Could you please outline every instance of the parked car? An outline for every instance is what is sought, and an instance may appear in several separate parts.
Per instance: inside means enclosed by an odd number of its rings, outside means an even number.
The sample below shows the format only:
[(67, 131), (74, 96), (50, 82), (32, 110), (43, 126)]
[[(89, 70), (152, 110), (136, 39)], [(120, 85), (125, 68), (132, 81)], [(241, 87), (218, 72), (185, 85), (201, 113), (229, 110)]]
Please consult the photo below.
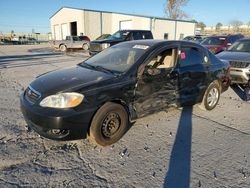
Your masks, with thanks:
[(110, 34), (103, 34), (97, 38), (96, 39), (96, 40), (100, 40), (107, 39), (112, 35)]
[(121, 42), (135, 40), (149, 39), (153, 39), (153, 36), (151, 31), (147, 30), (121, 30), (119, 31), (118, 31), (108, 38), (103, 40), (96, 40), (91, 42), (89, 52), (90, 50), (90, 55), (92, 55), (96, 54), (105, 49)]
[(235, 42), (240, 39), (244, 38), (244, 35), (239, 34), (236, 34), (232, 35), (216, 35), (205, 38), (200, 44), (208, 48), (212, 53), (216, 54), (221, 52), (225, 50)]
[(187, 36), (182, 40), (190, 41), (191, 42), (200, 43), (204, 40), (206, 36), (204, 35), (195, 35), (193, 36)]
[(67, 51), (67, 49), (81, 49), (88, 50), (89, 46), (90, 39), (86, 36), (66, 36), (66, 39), (64, 40), (56, 40), (50, 41), (51, 44), (54, 48), (58, 49), (63, 52)]
[(41, 75), (31, 83), (21, 96), (21, 109), (28, 125), (42, 136), (52, 139), (63, 140), (72, 138), (76, 138), (74, 133), (81, 133), (82, 138), (88, 136), (96, 143), (103, 146), (112, 144), (119, 140), (127, 131), (130, 121), (158, 112), (170, 106), (175, 105), (179, 106), (192, 105), (199, 103), (202, 108), (206, 110), (212, 110), (217, 104), (219, 100), (221, 92), (226, 91), (229, 85), (228, 79), (229, 63), (222, 62), (205, 48), (197, 44), (183, 41), (175, 41), (142, 40), (121, 43), (111, 47), (103, 51), (72, 68), (59, 70)]
[(230, 62), (231, 68), (230, 75), (232, 84), (238, 84), (247, 85), (250, 80), (250, 40), (249, 38), (247, 39), (242, 39), (236, 42), (230, 47), (225, 51), (218, 54), (217, 55), (218, 58), (222, 60), (226, 60)]

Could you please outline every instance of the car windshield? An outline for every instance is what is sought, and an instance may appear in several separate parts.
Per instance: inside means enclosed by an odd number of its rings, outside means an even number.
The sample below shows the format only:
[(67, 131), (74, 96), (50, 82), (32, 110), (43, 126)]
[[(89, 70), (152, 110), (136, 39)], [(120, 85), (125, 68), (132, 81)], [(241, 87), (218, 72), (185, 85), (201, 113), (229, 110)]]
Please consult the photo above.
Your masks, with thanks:
[(231, 46), (228, 48), (228, 51), (232, 51), (243, 52), (250, 52), (250, 40), (246, 41), (240, 41), (236, 42)]
[(113, 46), (109, 48), (108, 48), (92, 57), (88, 59), (84, 62), (79, 65), (103, 71), (108, 71), (114, 73), (122, 73), (127, 71), (131, 66), (135, 64), (135, 63), (145, 52), (149, 47), (150, 46), (143, 45), (127, 44)]
[(201, 45), (223, 45), (224, 41), (225, 43), (225, 38), (221, 37), (222, 38), (218, 37), (209, 37), (205, 39), (201, 42)]
[(117, 31), (117, 32), (110, 36), (108, 39), (115, 40), (125, 40), (126, 36), (127, 37), (129, 33), (128, 31)]

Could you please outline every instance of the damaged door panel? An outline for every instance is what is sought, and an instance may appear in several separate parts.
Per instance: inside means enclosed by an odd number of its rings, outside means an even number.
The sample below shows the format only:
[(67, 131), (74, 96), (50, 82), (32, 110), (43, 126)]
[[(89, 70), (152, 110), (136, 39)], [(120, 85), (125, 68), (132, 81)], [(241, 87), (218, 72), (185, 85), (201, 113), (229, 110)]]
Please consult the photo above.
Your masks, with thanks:
[(141, 117), (167, 107), (168, 105), (176, 103), (176, 92), (178, 80), (178, 71), (176, 67), (178, 49), (176, 45), (175, 47), (162, 49), (163, 50), (158, 51), (151, 56), (145, 63), (144, 69), (139, 77), (136, 85), (134, 106), (138, 117)]

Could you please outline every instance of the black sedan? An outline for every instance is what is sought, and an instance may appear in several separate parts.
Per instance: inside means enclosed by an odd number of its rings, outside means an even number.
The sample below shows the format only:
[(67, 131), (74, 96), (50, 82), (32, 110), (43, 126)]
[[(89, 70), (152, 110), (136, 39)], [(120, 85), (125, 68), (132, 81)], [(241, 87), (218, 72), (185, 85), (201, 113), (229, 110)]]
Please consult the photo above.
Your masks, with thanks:
[(82, 137), (89, 135), (90, 139), (96, 143), (103, 146), (112, 144), (119, 140), (126, 132), (131, 121), (136, 119), (159, 111), (173, 105), (181, 106), (188, 105), (193, 105), (199, 103), (202, 108), (206, 110), (212, 110), (217, 104), (221, 93), (227, 89), (229, 84), (228, 79), (229, 65), (219, 60), (205, 48), (197, 44), (183, 41), (169, 41), (143, 40), (122, 43), (111, 47), (79, 64), (73, 68), (54, 71), (40, 76), (30, 84), (21, 97), (21, 108), (28, 125), (42, 136), (53, 139), (62, 140), (75, 138), (77, 132)]

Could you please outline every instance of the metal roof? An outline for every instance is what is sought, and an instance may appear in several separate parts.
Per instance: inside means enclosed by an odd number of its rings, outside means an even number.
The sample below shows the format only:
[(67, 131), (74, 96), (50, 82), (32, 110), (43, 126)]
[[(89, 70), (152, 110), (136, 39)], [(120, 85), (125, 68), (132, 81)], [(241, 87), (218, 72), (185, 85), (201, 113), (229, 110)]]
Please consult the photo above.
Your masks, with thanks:
[(51, 16), (50, 19), (53, 17), (60, 11), (64, 8), (79, 10), (86, 11), (98, 12), (103, 13), (110, 13), (126, 15), (131, 16), (143, 17), (145, 18), (158, 19), (171, 21), (186, 22), (193, 23), (197, 23), (194, 21), (182, 20), (178, 19), (174, 20), (176, 19), (172, 19), (161, 17), (148, 16), (144, 15), (135, 14), (123, 13), (118, 12), (104, 11), (96, 10), (86, 9), (76, 8), (64, 6), (62, 7)]

